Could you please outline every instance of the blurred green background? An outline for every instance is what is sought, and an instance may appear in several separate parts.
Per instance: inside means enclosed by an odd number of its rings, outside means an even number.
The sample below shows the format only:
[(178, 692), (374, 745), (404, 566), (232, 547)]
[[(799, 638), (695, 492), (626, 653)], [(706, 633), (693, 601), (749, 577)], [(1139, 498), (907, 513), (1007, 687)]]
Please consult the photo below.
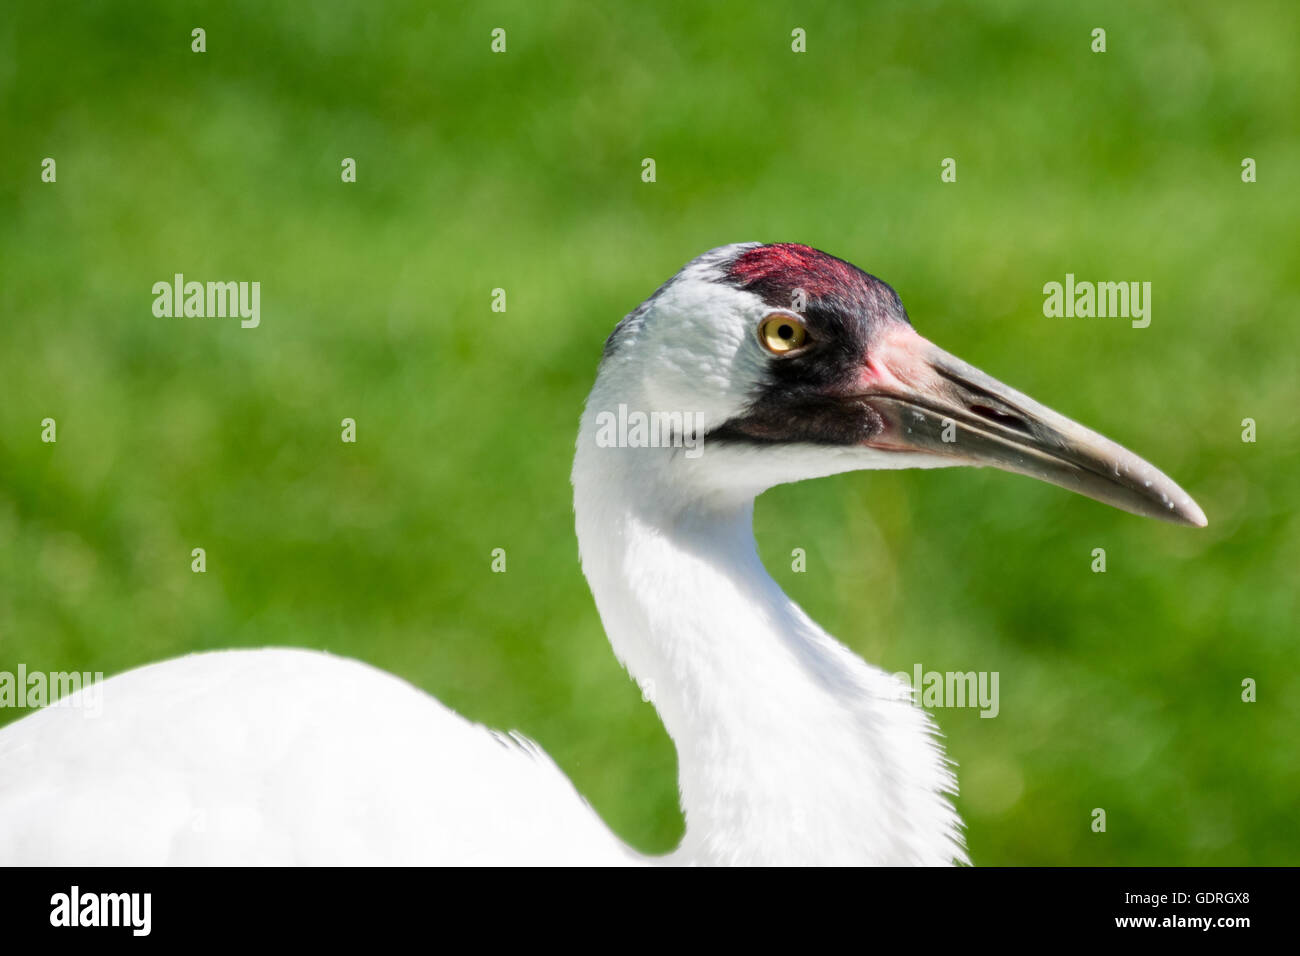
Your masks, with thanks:
[[(1296, 632), (1300, 515), (1297, 511), (1300, 101), (1297, 4), (978, 3), (443, 4), (17, 3), (0, 18), (0, 668), (116, 671), (194, 650), (271, 645), (321, 647), (398, 673), (473, 719), (536, 737), (619, 834), (644, 851), (668, 851), (681, 836), (672, 742), (610, 653), (576, 559), (568, 475), (578, 415), (609, 329), (687, 259), (713, 246), (740, 240), (804, 241), (851, 260), (896, 286), (921, 332), (955, 353), (1147, 456), (1199, 499), (1211, 522), (1200, 532), (1136, 518), (1028, 480), (985, 470), (859, 474), (772, 490), (756, 508), (759, 546), (776, 578), (826, 629), (887, 670), (998, 670), (1002, 713), (937, 710), (958, 773), (972, 859), (981, 864), (1287, 864), (1299, 861)], [(174, 275), (262, 282), (262, 327), (244, 331), (235, 320), (154, 318), (151, 285)], [(1042, 285), (1065, 276), (1153, 282), (1152, 322), (1044, 318)], [(341, 418), (358, 420), (357, 444), (339, 442)], [(791, 548), (808, 549), (808, 573), (790, 572)], [(508, 574), (488, 573), (495, 547), (508, 550)], [(507, 54), (489, 52), (492, 28), (507, 29)], [(191, 573), (191, 548), (207, 549), (208, 573)], [(58, 444), (39, 441), (44, 417), (58, 420)], [(958, 182), (940, 183), (942, 158), (958, 160)], [(358, 182), (340, 182), (341, 158), (357, 159)], [(1090, 52), (1092, 28), (1108, 30), (1108, 52)], [(1107, 809), (1107, 833), (1090, 832), (1092, 808)], [(45, 156), (57, 159), (57, 184), (39, 181)], [(807, 54), (791, 53), (792, 28), (807, 30)], [(1258, 183), (1240, 181), (1245, 156), (1258, 160)], [(1108, 573), (1089, 571), (1095, 547), (1107, 549)], [(1258, 680), (1258, 703), (1240, 702), (1245, 677)], [(207, 30), (207, 53), (190, 52), (194, 26)], [(657, 160), (657, 183), (641, 182), (642, 158)], [(507, 289), (508, 312), (489, 310), (495, 287)], [(1244, 417), (1258, 421), (1258, 442), (1241, 442)]]

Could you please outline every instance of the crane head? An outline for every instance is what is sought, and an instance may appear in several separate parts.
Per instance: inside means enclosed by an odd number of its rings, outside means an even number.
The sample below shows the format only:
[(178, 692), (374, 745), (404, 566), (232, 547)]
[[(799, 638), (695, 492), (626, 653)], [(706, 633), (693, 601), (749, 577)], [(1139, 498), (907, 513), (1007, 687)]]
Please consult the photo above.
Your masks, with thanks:
[(651, 410), (697, 410), (706, 423), (699, 461), (687, 464), (698, 482), (756, 493), (774, 484), (858, 469), (963, 465), (989, 466), (1043, 480), (1134, 513), (1185, 525), (1205, 526), (1205, 513), (1178, 485), (1152, 465), (1112, 441), (1050, 409), (934, 345), (914, 330), (899, 298), (889, 285), (844, 261), (804, 245), (744, 243), (718, 248), (692, 261), (620, 324), (608, 341), (600, 375)]

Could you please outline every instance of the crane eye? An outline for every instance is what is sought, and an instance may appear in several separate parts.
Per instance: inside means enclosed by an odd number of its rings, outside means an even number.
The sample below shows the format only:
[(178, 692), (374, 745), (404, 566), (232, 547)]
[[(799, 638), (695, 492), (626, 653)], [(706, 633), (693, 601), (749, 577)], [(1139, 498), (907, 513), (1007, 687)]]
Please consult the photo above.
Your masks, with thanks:
[(775, 354), (785, 354), (799, 349), (807, 343), (807, 333), (801, 319), (791, 314), (785, 313), (773, 313), (764, 318), (758, 329), (760, 343), (769, 351)]

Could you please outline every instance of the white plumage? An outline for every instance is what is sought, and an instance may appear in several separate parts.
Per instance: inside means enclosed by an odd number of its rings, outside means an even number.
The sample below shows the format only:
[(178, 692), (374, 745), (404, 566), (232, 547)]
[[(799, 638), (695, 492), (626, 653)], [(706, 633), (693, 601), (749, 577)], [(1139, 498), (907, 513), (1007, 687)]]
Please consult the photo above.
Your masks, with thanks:
[(628, 862), (632, 860), (554, 764), (532, 744), (475, 726), (403, 680), (359, 662), (303, 649), (206, 652), (140, 668), (104, 681), (98, 718), (72, 707), (46, 709), (0, 731), (0, 863), (52, 865), (522, 863)]

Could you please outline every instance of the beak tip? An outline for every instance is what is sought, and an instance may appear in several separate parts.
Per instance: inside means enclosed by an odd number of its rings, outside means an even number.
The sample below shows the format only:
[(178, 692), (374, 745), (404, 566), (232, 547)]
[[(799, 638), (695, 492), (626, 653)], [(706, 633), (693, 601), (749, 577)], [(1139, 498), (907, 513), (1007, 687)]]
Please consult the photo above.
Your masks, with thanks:
[(1208, 525), (1208, 520), (1203, 510), (1192, 498), (1184, 493), (1178, 503), (1169, 502), (1166, 507), (1170, 510), (1166, 513), (1167, 519), (1179, 524), (1190, 527), (1203, 528)]

